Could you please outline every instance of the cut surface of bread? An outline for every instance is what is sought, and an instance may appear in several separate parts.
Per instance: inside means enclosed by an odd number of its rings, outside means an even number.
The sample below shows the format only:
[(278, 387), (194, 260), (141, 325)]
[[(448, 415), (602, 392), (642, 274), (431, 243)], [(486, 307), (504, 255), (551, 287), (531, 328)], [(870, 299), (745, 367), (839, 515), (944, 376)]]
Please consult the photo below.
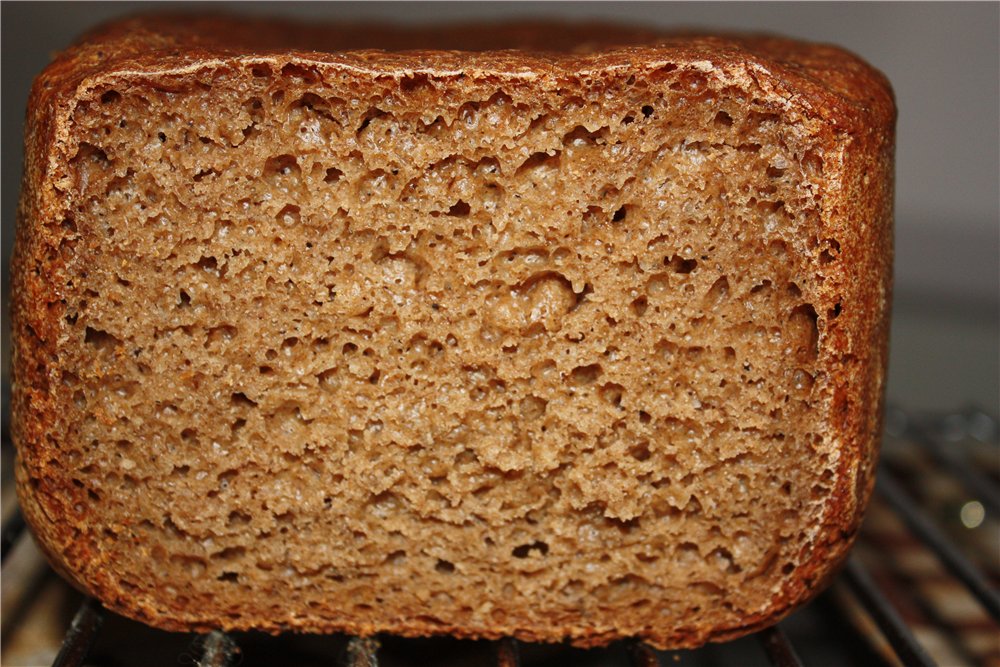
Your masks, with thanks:
[(61, 572), (112, 609), (164, 628), (502, 636), (593, 645), (635, 635), (659, 647), (693, 646), (772, 624), (820, 588), (847, 552), (872, 487), (884, 371), (891, 259), (893, 102), (882, 75), (840, 50), (771, 38), (667, 37), (593, 28), (541, 26), (418, 32), (322, 30), (224, 20), (164, 17), (126, 21), (94, 34), (55, 61), (36, 84), (29, 113), (26, 172), (16, 250), (14, 429), (21, 500), (39, 541)]

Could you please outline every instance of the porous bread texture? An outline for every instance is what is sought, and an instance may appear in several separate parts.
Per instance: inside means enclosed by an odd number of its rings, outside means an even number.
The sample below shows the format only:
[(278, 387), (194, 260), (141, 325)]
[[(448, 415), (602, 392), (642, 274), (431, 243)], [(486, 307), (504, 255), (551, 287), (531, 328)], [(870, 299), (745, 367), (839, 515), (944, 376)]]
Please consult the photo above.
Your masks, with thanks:
[[(873, 170), (860, 212), (844, 199), (850, 138), (758, 82), (683, 60), (544, 76), (485, 70), (377, 72), (296, 58), (244, 58), (171, 72), (108, 76), (77, 97), (64, 125), (59, 244), (49, 286), (57, 315), (43, 328), (21, 285), (17, 406), (21, 496), (41, 541), (67, 575), (117, 610), (161, 627), (454, 634), (596, 644), (635, 635), (661, 647), (694, 645), (771, 623), (817, 588), (846, 550), (870, 488), (881, 383), (888, 242), (887, 175)], [(877, 308), (844, 264), (845, 247), (874, 266), (858, 279), (884, 286)], [(52, 344), (44, 390), (31, 385), (30, 356)], [(31, 391), (51, 402), (44, 418), (32, 417)], [(19, 261), (35, 247), (21, 230)]]

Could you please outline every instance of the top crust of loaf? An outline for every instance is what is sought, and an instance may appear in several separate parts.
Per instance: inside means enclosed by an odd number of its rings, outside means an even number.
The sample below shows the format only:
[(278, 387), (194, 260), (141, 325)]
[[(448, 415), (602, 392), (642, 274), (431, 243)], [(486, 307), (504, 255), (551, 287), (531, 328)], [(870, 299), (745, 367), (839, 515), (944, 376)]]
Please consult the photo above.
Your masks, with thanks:
[(895, 124), (895, 108), (891, 87), (884, 75), (853, 54), (835, 46), (814, 44), (765, 35), (669, 34), (621, 26), (578, 24), (515, 23), (498, 26), (474, 25), (411, 30), (369, 25), (322, 27), (279, 21), (228, 18), (217, 16), (160, 15), (125, 20), (97, 28), (56, 59), (36, 82), (52, 94), (79, 92), (106, 76), (141, 77), (196, 71), (229, 60), (326, 64), (394, 77), (428, 74), (441, 77), (486, 75), (538, 79), (629, 69), (656, 69), (668, 64), (684, 64), (693, 70), (725, 70), (735, 77), (750, 78), (767, 91), (785, 97), (789, 104), (855, 135), (874, 133), (885, 135)]
[[(713, 77), (782, 104), (786, 118), (805, 119), (821, 128), (836, 159), (823, 174), (839, 185), (824, 193), (823, 226), (841, 239), (839, 274), (828, 278), (818, 308), (833, 308), (845, 296), (855, 305), (823, 333), (831, 381), (822, 400), (829, 425), (842, 439), (838, 478), (814, 553), (776, 594), (769, 608), (737, 627), (691, 629), (689, 636), (647, 637), (653, 644), (677, 647), (738, 636), (775, 622), (822, 587), (848, 552), (873, 486), (885, 372), (892, 257), (892, 209), (895, 106), (889, 84), (882, 74), (843, 49), (769, 37), (723, 36), (666, 36), (648, 31), (592, 25), (568, 26), (532, 24), (409, 31), (377, 27), (321, 28), (282, 23), (214, 17), (163, 16), (128, 19), (96, 30), (60, 56), (36, 79), (28, 109), (25, 168), (13, 270), (14, 390), (12, 431), (19, 449), (18, 482), (23, 506), (44, 550), (67, 577), (116, 608), (157, 623), (155, 611), (132, 609), (127, 594), (106, 582), (80, 581), (78, 564), (98, 562), (103, 558), (75, 540), (78, 529), (58, 517), (73, 515), (70, 490), (49, 482), (58, 433), (51, 432), (57, 406), (49, 387), (58, 369), (60, 327), (66, 311), (61, 299), (64, 199), (73, 182), (66, 164), (72, 155), (69, 124), (75, 105), (108, 89), (153, 80), (168, 87), (170, 78), (191, 79), (228, 63), (327, 68), (401, 80), (421, 75), (460, 81), (464, 78), (518, 79), (552, 87), (565, 77), (598, 79), (605, 73), (624, 70), (646, 72), (668, 67), (713, 73)], [(599, 635), (573, 638), (578, 645), (598, 645), (615, 638)], [(551, 639), (549, 632), (520, 633), (524, 639)], [(419, 635), (431, 630), (413, 625), (402, 632)], [(445, 628), (460, 636), (463, 628)]]

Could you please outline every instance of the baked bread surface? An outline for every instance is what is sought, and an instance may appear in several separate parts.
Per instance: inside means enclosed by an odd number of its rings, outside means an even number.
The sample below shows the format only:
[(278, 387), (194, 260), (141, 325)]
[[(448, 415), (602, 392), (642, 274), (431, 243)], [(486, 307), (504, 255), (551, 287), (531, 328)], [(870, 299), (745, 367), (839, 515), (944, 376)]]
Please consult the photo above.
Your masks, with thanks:
[(533, 25), (422, 30), (322, 28), (208, 17), (135, 18), (100, 29), (57, 58), (35, 82), (28, 111), (25, 169), (13, 268), (14, 391), (12, 421), (20, 502), (42, 548), (60, 573), (115, 611), (170, 630), (244, 629), (518, 638), (592, 646), (633, 635), (663, 649), (740, 636), (775, 622), (820, 590), (849, 550), (871, 491), (880, 428), (891, 281), (892, 180), (895, 110), (887, 80), (869, 66), (837, 48), (763, 37), (672, 36), (600, 26)]

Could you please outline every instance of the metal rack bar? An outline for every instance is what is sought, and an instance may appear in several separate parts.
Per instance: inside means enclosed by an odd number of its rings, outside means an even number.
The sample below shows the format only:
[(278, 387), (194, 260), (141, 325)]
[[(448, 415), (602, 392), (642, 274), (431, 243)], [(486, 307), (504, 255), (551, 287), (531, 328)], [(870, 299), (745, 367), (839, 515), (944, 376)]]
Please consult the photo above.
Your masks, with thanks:
[(784, 632), (779, 626), (773, 626), (759, 632), (755, 636), (767, 654), (773, 664), (777, 667), (804, 667), (794, 648)]
[(226, 634), (220, 631), (213, 631), (205, 636), (202, 657), (198, 662), (198, 667), (230, 667), (235, 664), (235, 659), (239, 654), (240, 650), (235, 641)]
[(26, 525), (22, 514), (20, 508), (16, 508), (13, 514), (0, 529), (0, 561), (5, 560), (9, 552), (25, 529)]
[(64, 637), (63, 644), (53, 663), (53, 667), (78, 667), (83, 664), (96, 638), (104, 619), (100, 604), (92, 598), (86, 598), (81, 605)]
[(953, 443), (949, 443), (931, 439), (921, 435), (915, 435), (912, 439), (922, 446), (936, 463), (947, 469), (960, 483), (963, 487), (992, 512), (1000, 514), (1000, 489), (987, 477), (970, 466), (967, 460), (954, 451)]
[(519, 646), (517, 640), (510, 637), (501, 638), (497, 643), (496, 660), (497, 667), (520, 667), (520, 655)]
[(377, 651), (379, 647), (379, 642), (373, 638), (365, 638), (353, 636), (349, 639), (347, 646), (347, 667), (378, 667), (378, 662)]
[(934, 667), (936, 664), (914, 637), (909, 627), (879, 590), (863, 567), (852, 556), (842, 574), (854, 593), (879, 627), (903, 663), (909, 667)]
[[(911, 418), (897, 409), (893, 414), (893, 420), (896, 424), (897, 437), (911, 439), (921, 446), (936, 463), (949, 471), (964, 487), (993, 512), (1000, 513), (1000, 486), (973, 466), (955, 447), (956, 441), (965, 438), (974, 438), (978, 439), (995, 437), (996, 431), (995, 420), (984, 413), (975, 411), (937, 419), (932, 421)], [(976, 423), (988, 422), (977, 427)], [(958, 419), (958, 423), (950, 422)]]
[(654, 650), (650, 646), (643, 642), (639, 641), (632, 641), (627, 644), (627, 651), (632, 667), (660, 667), (660, 661)]
[(981, 573), (930, 520), (923, 512), (916, 507), (913, 500), (895, 480), (890, 471), (884, 467), (880, 470), (876, 485), (876, 490), (902, 519), (909, 529), (927, 546), (933, 551), (952, 574), (961, 581), (991, 615), (995, 620), (1000, 620), (1000, 597)]

